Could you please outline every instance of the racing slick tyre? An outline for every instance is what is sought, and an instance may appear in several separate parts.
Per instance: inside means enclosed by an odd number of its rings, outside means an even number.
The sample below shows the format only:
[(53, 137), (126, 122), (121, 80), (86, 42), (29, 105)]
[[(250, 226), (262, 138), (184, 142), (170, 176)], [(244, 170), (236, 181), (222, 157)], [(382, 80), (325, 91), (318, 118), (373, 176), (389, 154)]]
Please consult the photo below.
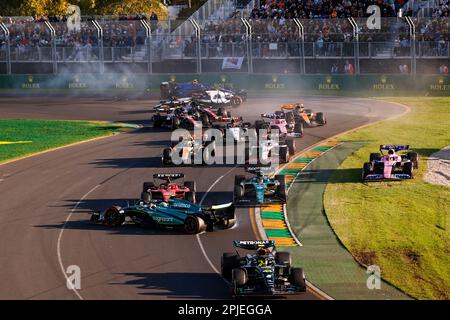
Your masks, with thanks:
[(418, 153), (414, 152), (408, 152), (407, 154), (407, 158), (413, 163), (413, 167), (414, 169), (418, 169), (419, 165), (419, 157)]
[(294, 133), (298, 134), (302, 136), (303, 136), (304, 130), (304, 126), (303, 121), (297, 121), (295, 124), (294, 129)]
[(191, 191), (187, 191), (189, 192), (185, 192), (184, 197), (185, 200), (190, 202), (192, 203), (196, 203), (195, 194), (195, 192)]
[(370, 174), (372, 170), (371, 165), (371, 163), (369, 162), (365, 162), (363, 166), (362, 179), (365, 180), (367, 176), (368, 175)]
[(121, 207), (117, 206), (113, 206), (105, 211), (104, 216), (104, 224), (110, 227), (117, 227), (121, 226), (124, 222), (125, 220), (125, 216), (124, 214), (119, 211), (121, 211)]
[(286, 140), (286, 144), (288, 147), (289, 153), (290, 155), (294, 155), (296, 152), (296, 144), (294, 139), (288, 139), (290, 140)]
[(153, 124), (153, 128), (160, 128), (162, 125), (162, 121), (159, 117), (155, 117), (155, 115), (152, 120)]
[(265, 129), (266, 127), (266, 125), (264, 121), (262, 120), (259, 120), (255, 121), (255, 127), (257, 130), (261, 129)]
[(287, 199), (286, 188), (286, 176), (284, 175), (275, 175), (275, 181), (276, 179), (279, 183), (276, 190), (276, 194), (284, 203)]
[(285, 119), (287, 123), (293, 123), (295, 122), (295, 118), (292, 112), (287, 112), (285, 115)]
[(143, 185), (143, 192), (147, 192), (150, 189), (154, 188), (155, 186), (154, 182), (144, 182)]
[(170, 148), (166, 148), (163, 150), (162, 165), (170, 165), (171, 163), (171, 150)]
[(243, 287), (247, 282), (247, 273), (245, 269), (239, 268), (236, 268), (232, 269), (232, 282), (233, 286), (238, 287)]
[(404, 174), (408, 174), (411, 178), (414, 178), (414, 172), (413, 163), (411, 162), (405, 162), (403, 168), (403, 172)]
[(234, 218), (224, 218), (220, 226), (223, 229), (228, 229), (233, 227), (236, 223), (236, 219)]
[(279, 149), (279, 157), (280, 163), (288, 163), (290, 158), (289, 153), (289, 151), (288, 146), (280, 146)]
[(227, 108), (221, 107), (219, 109), (218, 107), (217, 114), (218, 116), (227, 117), (231, 116), (230, 115), (228, 111), (225, 109)]
[(189, 191), (194, 192), (196, 192), (196, 182), (194, 181), (185, 181), (184, 183), (184, 187), (189, 189)]
[(291, 256), (289, 252), (276, 252), (275, 256), (275, 260), (277, 264), (283, 265), (288, 269), (292, 268), (291, 267), (292, 261)]
[(298, 287), (300, 291), (305, 292), (306, 290), (306, 281), (304, 272), (302, 268), (292, 268), (291, 270), (290, 277), (290, 281), (293, 285)]
[(235, 185), (234, 188), (234, 193), (233, 195), (234, 201), (237, 201), (244, 196), (245, 192), (244, 187), (239, 185)]
[(173, 117), (172, 120), (172, 129), (174, 130), (180, 128), (181, 122), (179, 118), (177, 117)]
[(318, 112), (316, 115), (316, 120), (317, 124), (321, 125), (325, 125), (326, 123), (326, 119), (323, 113), (322, 112)]
[(143, 191), (141, 194), (141, 200), (145, 203), (147, 204), (151, 202), (152, 198), (152, 194), (146, 191)]
[(185, 220), (184, 221), (184, 229), (186, 233), (191, 234), (197, 234), (206, 230), (206, 225), (204, 221), (204, 220), (199, 217), (193, 216), (187, 216)]
[(380, 161), (381, 157), (381, 154), (379, 153), (371, 153), (370, 156), (369, 160), (370, 162), (375, 161)]
[(209, 119), (208, 115), (204, 113), (204, 114), (201, 115), (202, 126), (205, 127), (210, 127), (211, 124)]
[(234, 189), (234, 193), (233, 197), (235, 201), (241, 198), (245, 195), (245, 191), (244, 187), (240, 185), (242, 181), (246, 180), (245, 179), (245, 176), (241, 175), (237, 175), (235, 176)]
[(237, 96), (234, 96), (230, 99), (230, 103), (232, 107), (237, 107), (241, 105), (243, 101), (241, 97)]
[(240, 265), (239, 260), (239, 256), (235, 253), (224, 253), (222, 254), (221, 265), (221, 273), (224, 278), (226, 278), (230, 279), (232, 274), (232, 270), (236, 268), (239, 268)]

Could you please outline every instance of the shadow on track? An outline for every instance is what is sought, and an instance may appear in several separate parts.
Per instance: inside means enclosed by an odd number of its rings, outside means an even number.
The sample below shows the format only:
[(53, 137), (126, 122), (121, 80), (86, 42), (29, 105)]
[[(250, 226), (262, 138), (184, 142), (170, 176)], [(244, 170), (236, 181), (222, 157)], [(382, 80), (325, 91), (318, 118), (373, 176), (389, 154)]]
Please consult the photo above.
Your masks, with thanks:
[(230, 299), (229, 289), (219, 275), (214, 273), (124, 273), (119, 276), (133, 279), (128, 280), (123, 283), (109, 283), (115, 285), (135, 286), (138, 289), (146, 291), (138, 294), (152, 296), (163, 296), (174, 299)]
[[(361, 182), (362, 168), (352, 168), (348, 169), (332, 169), (310, 170), (301, 171), (294, 183), (320, 183), (324, 184), (331, 183), (356, 183)], [(337, 172), (339, 174), (333, 174)]]

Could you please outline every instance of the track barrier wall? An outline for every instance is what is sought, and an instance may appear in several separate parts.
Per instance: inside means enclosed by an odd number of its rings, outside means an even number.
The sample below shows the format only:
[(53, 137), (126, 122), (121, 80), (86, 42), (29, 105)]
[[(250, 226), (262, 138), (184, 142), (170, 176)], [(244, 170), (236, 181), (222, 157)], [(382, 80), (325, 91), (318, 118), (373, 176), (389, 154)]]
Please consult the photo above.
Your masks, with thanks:
[(166, 81), (186, 82), (197, 79), (203, 83), (220, 87), (225, 87), (244, 89), (255, 92), (261, 91), (276, 93), (292, 91), (309, 94), (324, 95), (376, 96), (417, 95), (450, 96), (450, 76), (405, 75), (289, 75), (281, 74), (277, 75), (239, 74), (178, 74), (174, 75), (166, 74), (141, 75), (137, 74), (89, 74), (51, 75), (0, 75), (0, 93), (38, 93), (61, 92), (71, 94), (110, 92), (140, 94), (158, 93), (161, 82)]

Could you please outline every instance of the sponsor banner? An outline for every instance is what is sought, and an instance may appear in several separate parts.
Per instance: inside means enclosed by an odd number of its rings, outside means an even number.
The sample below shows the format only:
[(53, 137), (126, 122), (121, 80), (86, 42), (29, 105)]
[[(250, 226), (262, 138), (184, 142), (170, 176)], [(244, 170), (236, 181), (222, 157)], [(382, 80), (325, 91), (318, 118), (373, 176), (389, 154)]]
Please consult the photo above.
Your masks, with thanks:
[(235, 69), (240, 70), (242, 66), (243, 60), (245, 58), (241, 57), (226, 57), (223, 59), (222, 66), (222, 70), (229, 69)]

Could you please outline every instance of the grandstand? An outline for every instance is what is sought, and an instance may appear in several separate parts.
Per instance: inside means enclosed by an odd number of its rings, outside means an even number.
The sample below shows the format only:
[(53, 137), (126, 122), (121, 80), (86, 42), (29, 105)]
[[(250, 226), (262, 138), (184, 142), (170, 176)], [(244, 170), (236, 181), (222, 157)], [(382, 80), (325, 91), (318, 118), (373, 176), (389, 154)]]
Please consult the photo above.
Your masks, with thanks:
[[(360, 1), (343, 0), (208, 0), (187, 20), (163, 20), (141, 14), (126, 16), (99, 16), (81, 17), (79, 28), (71, 28), (66, 17), (0, 17), (0, 73), (7, 74), (90, 72), (176, 73), (197, 72), (310, 73), (346, 73), (345, 64), (352, 63), (356, 73), (368, 74), (379, 73), (395, 74), (400, 72), (399, 66), (407, 65), (408, 72), (437, 74), (450, 59), (450, 32), (449, 1), (364, 0)], [(380, 28), (370, 29), (366, 9), (371, 5), (378, 5), (380, 9)], [(223, 69), (224, 59), (241, 58), (240, 68)]]

